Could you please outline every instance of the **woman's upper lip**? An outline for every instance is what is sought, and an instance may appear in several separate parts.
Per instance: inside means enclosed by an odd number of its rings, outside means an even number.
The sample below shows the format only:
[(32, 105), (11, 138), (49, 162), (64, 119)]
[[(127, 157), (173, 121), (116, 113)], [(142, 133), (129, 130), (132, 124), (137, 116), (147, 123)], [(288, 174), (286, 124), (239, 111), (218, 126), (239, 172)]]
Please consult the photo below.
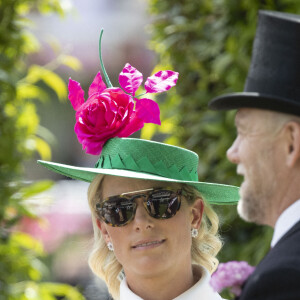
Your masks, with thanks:
[(149, 239), (145, 240), (141, 240), (136, 242), (132, 245), (132, 248), (134, 248), (144, 245), (146, 246), (147, 244), (160, 243), (165, 241), (165, 239)]

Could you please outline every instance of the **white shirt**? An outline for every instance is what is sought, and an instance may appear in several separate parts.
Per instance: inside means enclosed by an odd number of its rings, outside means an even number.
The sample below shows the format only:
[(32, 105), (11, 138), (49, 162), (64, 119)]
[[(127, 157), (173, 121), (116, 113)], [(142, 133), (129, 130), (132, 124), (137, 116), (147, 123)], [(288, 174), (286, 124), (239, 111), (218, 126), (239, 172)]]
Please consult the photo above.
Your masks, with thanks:
[[(211, 278), (209, 272), (204, 267), (200, 266), (196, 266), (197, 270), (199, 268), (202, 275), (199, 281), (188, 290), (174, 299), (175, 300), (193, 300), (197, 299), (214, 300), (222, 300), (221, 296), (218, 293), (214, 292), (209, 283)], [(120, 300), (144, 300), (132, 292), (127, 285), (126, 278), (121, 281), (120, 288)]]
[(277, 243), (284, 235), (286, 233), (300, 220), (300, 199), (299, 199), (286, 209), (284, 210), (277, 220), (275, 225), (273, 237), (271, 243), (271, 247), (274, 247)]

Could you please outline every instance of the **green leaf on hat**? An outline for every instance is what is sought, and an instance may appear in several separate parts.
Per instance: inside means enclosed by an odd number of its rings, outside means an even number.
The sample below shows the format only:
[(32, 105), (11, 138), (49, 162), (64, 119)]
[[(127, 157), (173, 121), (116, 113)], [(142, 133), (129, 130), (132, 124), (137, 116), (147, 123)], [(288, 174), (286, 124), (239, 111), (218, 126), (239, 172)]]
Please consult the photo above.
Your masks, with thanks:
[(154, 167), (158, 174), (162, 176), (172, 178), (174, 179), (175, 177), (174, 178), (174, 173), (176, 174), (177, 173), (178, 175), (178, 169), (174, 172), (170, 172), (169, 168), (166, 167), (164, 163), (161, 160), (157, 162), (154, 165)]
[(153, 165), (149, 160), (147, 157), (144, 157), (140, 159), (137, 163), (141, 171), (154, 174), (158, 174), (157, 170), (155, 169)]
[(111, 163), (110, 156), (108, 155), (102, 158), (104, 158), (103, 160), (102, 167), (105, 169), (112, 169), (112, 165)]
[(111, 162), (112, 168), (119, 169), (125, 169), (125, 166), (120, 156), (121, 155), (116, 154), (118, 155), (116, 155), (113, 157), (111, 157)]
[(190, 174), (185, 166), (179, 171), (179, 172), (181, 176), (182, 180), (187, 180), (183, 178), (191, 178)]
[(129, 155), (124, 158), (123, 157), (123, 162), (126, 168), (126, 169), (136, 171), (140, 170), (139, 169), (139, 168), (132, 156)]

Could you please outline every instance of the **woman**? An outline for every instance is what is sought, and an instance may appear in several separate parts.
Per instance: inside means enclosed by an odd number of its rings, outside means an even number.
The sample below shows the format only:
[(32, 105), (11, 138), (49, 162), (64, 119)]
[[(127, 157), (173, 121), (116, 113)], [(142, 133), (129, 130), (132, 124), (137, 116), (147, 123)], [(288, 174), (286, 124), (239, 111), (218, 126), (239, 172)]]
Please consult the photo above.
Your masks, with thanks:
[(126, 138), (134, 132), (142, 128), (145, 123), (160, 124), (159, 107), (153, 100), (139, 97), (149, 93), (158, 93), (166, 91), (177, 84), (178, 73), (171, 71), (159, 71), (147, 79), (144, 85), (145, 92), (138, 96), (135, 95), (143, 80), (142, 73), (127, 63), (118, 77), (122, 89), (112, 87), (103, 65), (100, 49), (100, 60), (108, 88), (98, 72), (89, 89), (89, 98), (84, 102), (84, 92), (77, 81), (69, 79), (69, 98), (76, 113), (75, 131), (79, 141), (87, 153), (100, 156), (94, 168), (77, 167), (42, 161), (38, 162), (51, 170), (75, 179), (91, 182), (88, 193), (89, 203), (91, 209), (94, 229), (95, 243), (89, 261), (90, 266), (96, 275), (104, 279), (114, 299), (128, 300), (147, 299), (145, 300), (193, 299), (217, 300), (221, 297), (212, 290), (209, 284), (210, 275), (216, 268), (218, 263), (216, 256), (222, 245), (218, 236), (218, 219), (209, 204), (227, 204), (236, 203), (239, 199), (237, 187), (202, 182), (198, 182), (198, 157), (196, 153), (182, 148), (146, 140)]
[(197, 299), (216, 300), (222, 298), (209, 286), (210, 274), (217, 268), (218, 262), (216, 256), (221, 247), (221, 242), (218, 235), (218, 218), (209, 204), (231, 204), (238, 200), (237, 188), (225, 185), (199, 182), (197, 173), (198, 157), (196, 153), (185, 149), (157, 142), (128, 138), (113, 138), (106, 142), (95, 168), (82, 168), (41, 161), (39, 163), (52, 170), (73, 178), (92, 182), (87, 193), (92, 214), (95, 242), (89, 261), (90, 267), (96, 275), (104, 279), (114, 299), (128, 300), (135, 299), (178, 299)]

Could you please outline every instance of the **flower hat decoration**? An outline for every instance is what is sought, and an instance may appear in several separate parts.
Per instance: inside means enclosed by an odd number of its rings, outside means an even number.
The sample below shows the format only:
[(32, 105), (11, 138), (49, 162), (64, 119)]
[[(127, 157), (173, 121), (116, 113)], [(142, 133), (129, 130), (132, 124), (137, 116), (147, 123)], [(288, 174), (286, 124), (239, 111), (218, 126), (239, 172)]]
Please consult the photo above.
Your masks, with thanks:
[(228, 291), (232, 299), (233, 299), (241, 294), (243, 285), (251, 274), (254, 272), (255, 268), (247, 263), (246, 261), (230, 261), (226, 263), (220, 263), (216, 272), (212, 275), (210, 283), (212, 287), (215, 291), (219, 293)]
[(222, 184), (206, 182), (200, 182), (198, 178), (198, 169), (199, 159), (196, 153), (187, 149), (154, 141), (127, 137), (139, 130), (147, 123), (161, 124), (159, 107), (156, 102), (148, 98), (147, 94), (164, 92), (176, 85), (179, 73), (171, 71), (160, 71), (147, 78), (144, 85), (145, 93), (137, 96), (136, 93), (143, 81), (143, 75), (135, 68), (129, 64), (125, 65), (119, 76), (120, 87), (113, 87), (106, 73), (101, 54), (102, 29), (99, 41), (99, 52), (101, 68), (106, 82), (105, 84), (100, 73), (97, 74), (89, 88), (87, 101), (84, 97), (84, 92), (79, 83), (71, 79), (69, 81), (69, 99), (76, 113), (75, 133), (85, 152), (99, 157), (94, 167), (81, 167), (39, 160), (38, 163), (52, 171), (74, 179), (90, 182), (99, 174), (130, 178), (187, 184), (197, 189), (209, 203), (218, 204), (236, 204), (239, 198), (238, 188)]
[(147, 78), (144, 85), (145, 93), (138, 96), (134, 95), (143, 82), (143, 77), (142, 73), (128, 63), (125, 66), (119, 76), (119, 81), (121, 88), (113, 87), (109, 79), (104, 66), (101, 53), (101, 43), (103, 32), (103, 28), (100, 33), (99, 46), (99, 51), (100, 63), (106, 83), (105, 84), (99, 71), (89, 88), (87, 101), (84, 98), (84, 92), (79, 83), (70, 78), (68, 86), (69, 93), (68, 97), (76, 113), (76, 121), (74, 129), (78, 139), (86, 153), (99, 156), (106, 141), (114, 137), (127, 137), (139, 130), (147, 123), (161, 124), (159, 107), (156, 102), (143, 96), (149, 93), (160, 93), (168, 90), (172, 87), (176, 85), (178, 78), (178, 73), (173, 71), (160, 71)]

